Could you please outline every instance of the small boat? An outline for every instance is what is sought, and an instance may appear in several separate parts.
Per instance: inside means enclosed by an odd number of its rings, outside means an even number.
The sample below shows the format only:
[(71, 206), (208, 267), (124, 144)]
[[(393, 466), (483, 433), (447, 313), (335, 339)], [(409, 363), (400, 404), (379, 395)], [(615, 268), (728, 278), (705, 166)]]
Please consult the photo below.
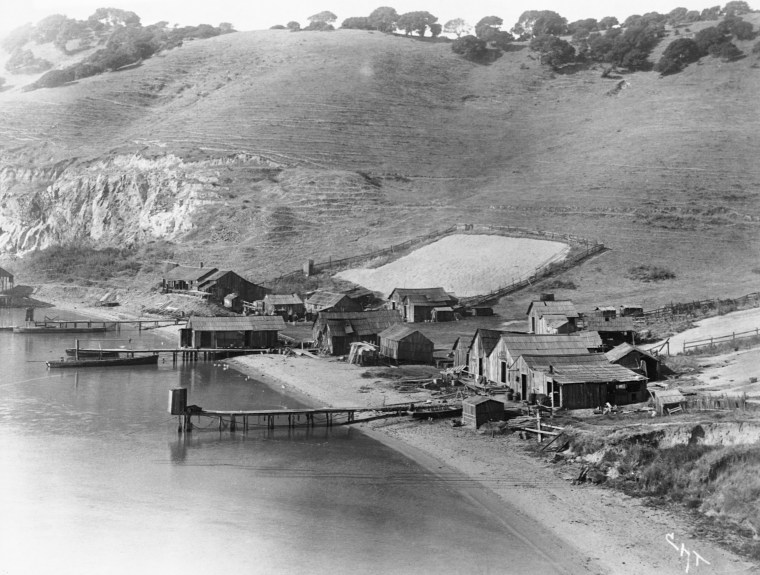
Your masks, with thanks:
[(158, 361), (158, 353), (151, 355), (145, 355), (130, 357), (121, 357), (97, 359), (96, 358), (82, 359), (69, 359), (57, 361), (46, 361), (48, 368), (74, 368), (97, 367), (110, 367), (123, 366), (146, 365), (157, 365)]
[(17, 326), (13, 327), (13, 333), (42, 334), (77, 333), (100, 333), (108, 331), (108, 327), (63, 327), (39, 325), (41, 326)]
[(461, 404), (423, 404), (421, 405), (415, 405), (413, 410), (410, 411), (410, 415), (416, 419), (434, 419), (461, 416), (462, 414), (462, 408)]
[(119, 351), (91, 350), (78, 350), (75, 348), (67, 348), (65, 351), (68, 357), (78, 357), (79, 359), (86, 358), (115, 358), (119, 357)]

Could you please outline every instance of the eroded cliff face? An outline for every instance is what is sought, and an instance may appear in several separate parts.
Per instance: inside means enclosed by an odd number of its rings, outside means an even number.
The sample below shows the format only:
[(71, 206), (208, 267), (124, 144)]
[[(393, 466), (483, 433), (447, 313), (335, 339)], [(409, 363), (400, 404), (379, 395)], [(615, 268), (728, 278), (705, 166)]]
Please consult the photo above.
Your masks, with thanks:
[(222, 204), (224, 187), (220, 182), (220, 173), (232, 164), (249, 163), (259, 164), (259, 160), (243, 156), (189, 163), (171, 155), (152, 160), (130, 154), (87, 163), (72, 162), (45, 168), (15, 165), (3, 161), (0, 165), (0, 252), (20, 254), (52, 245), (71, 242), (90, 243), (99, 247), (114, 246), (124, 247), (156, 239), (177, 240), (193, 229), (195, 216), (199, 210)]

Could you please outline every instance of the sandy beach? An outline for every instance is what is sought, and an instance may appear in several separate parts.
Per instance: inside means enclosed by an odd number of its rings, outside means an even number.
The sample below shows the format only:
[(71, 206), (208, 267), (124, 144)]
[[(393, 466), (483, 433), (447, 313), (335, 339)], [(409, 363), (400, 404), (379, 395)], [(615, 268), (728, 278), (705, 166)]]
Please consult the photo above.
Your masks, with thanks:
[[(587, 572), (638, 575), (645, 573), (684, 573), (689, 565), (688, 573), (756, 573), (757, 567), (714, 544), (694, 536), (688, 519), (660, 508), (654, 508), (614, 490), (587, 484), (573, 485), (580, 463), (552, 463), (554, 455), (536, 456), (525, 451), (526, 442), (514, 434), (493, 436), (478, 434), (475, 430), (451, 427), (446, 421), (422, 422), (403, 417), (358, 424), (359, 429), (409, 456), (444, 477), (453, 474), (466, 478), (466, 484), (499, 497), (516, 515), (536, 522), (557, 546), (556, 550), (572, 548), (589, 562)], [(357, 407), (425, 400), (427, 394), (396, 393), (389, 380), (372, 376), (373, 368), (354, 366), (332, 359), (316, 359), (305, 356), (248, 356), (229, 360), (231, 366), (269, 385), (282, 387), (307, 399), (313, 406)], [(693, 551), (708, 562), (696, 565), (696, 556), (680, 552), (682, 542), (686, 550)]]
[[(472, 498), (499, 498), (510, 525), (525, 530), (524, 536), (550, 548), (560, 559), (572, 555), (581, 557), (586, 566), (585, 572), (630, 575), (650, 573), (759, 573), (757, 566), (695, 535), (687, 516), (647, 505), (618, 491), (590, 484), (573, 484), (581, 465), (577, 460), (554, 462), (555, 454), (536, 456), (525, 449), (528, 442), (514, 434), (490, 436), (466, 428), (454, 428), (446, 421), (427, 422), (401, 417), (356, 424), (358, 429), (413, 459), (446, 481), (456, 476), (456, 486)], [(428, 392), (400, 393), (377, 369), (346, 364), (336, 359), (273, 354), (245, 356), (228, 360), (230, 366), (272, 387), (285, 388), (287, 393), (315, 407), (372, 407), (405, 402), (424, 402), (430, 398)], [(123, 308), (97, 308), (80, 301), (46, 297), (58, 308), (105, 319), (129, 319), (137, 316), (134, 306)], [(176, 338), (177, 326), (154, 330), (170, 340)], [(696, 565), (696, 553), (706, 561)]]

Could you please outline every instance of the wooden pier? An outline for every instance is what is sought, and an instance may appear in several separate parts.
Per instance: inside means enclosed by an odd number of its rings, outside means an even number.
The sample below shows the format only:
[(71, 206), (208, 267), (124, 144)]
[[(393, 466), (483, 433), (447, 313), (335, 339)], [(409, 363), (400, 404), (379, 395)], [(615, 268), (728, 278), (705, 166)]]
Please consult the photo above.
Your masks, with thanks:
[[(405, 403), (373, 408), (361, 407), (301, 409), (271, 410), (207, 410), (193, 407), (185, 408), (182, 413), (178, 414), (179, 420), (178, 432), (183, 433), (190, 432), (195, 426), (191, 422), (192, 417), (208, 417), (218, 420), (218, 428), (220, 432), (227, 426), (230, 432), (241, 430), (246, 433), (252, 426), (273, 429), (277, 426), (292, 428), (300, 426), (313, 427), (318, 424), (328, 427), (335, 425), (345, 425), (382, 417), (399, 416), (409, 413), (413, 408), (413, 404)], [(375, 417), (356, 419), (356, 413), (370, 414), (375, 412)]]
[(46, 317), (43, 321), (30, 321), (26, 322), (26, 327), (44, 328), (45, 327), (61, 329), (62, 332), (66, 329), (76, 329), (83, 328), (94, 329), (99, 328), (104, 331), (120, 331), (121, 326), (132, 325), (136, 326), (139, 332), (145, 329), (151, 329), (176, 325), (185, 324), (187, 320), (173, 319), (159, 319), (111, 320), (95, 320), (91, 319), (69, 320), (59, 320)]

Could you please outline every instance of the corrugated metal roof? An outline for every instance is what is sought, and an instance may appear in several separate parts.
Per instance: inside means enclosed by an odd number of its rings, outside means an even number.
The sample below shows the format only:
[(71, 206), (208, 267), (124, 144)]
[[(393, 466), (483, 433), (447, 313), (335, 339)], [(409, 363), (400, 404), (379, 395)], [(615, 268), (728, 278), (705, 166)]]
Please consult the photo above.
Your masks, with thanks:
[(569, 318), (577, 318), (579, 315), (573, 304), (570, 300), (558, 300), (554, 301), (533, 301), (529, 306), (527, 313), (529, 315), (532, 309), (536, 308), (538, 316), (542, 317), (545, 315), (563, 315)]
[(430, 340), (419, 331), (401, 323), (391, 326), (382, 331), (379, 335), (381, 338), (393, 341), (400, 341), (411, 335), (418, 333), (425, 339)]
[(605, 318), (601, 316), (587, 316), (584, 320), (587, 329), (600, 332), (622, 332), (633, 331), (635, 330), (633, 320), (632, 318), (627, 316), (625, 317)]
[(647, 378), (617, 364), (610, 364), (604, 354), (587, 354), (581, 355), (543, 355), (539, 356), (523, 355), (523, 359), (530, 368), (536, 370), (551, 374), (554, 381), (559, 384), (631, 382), (642, 381)]
[(657, 359), (646, 351), (633, 345), (626, 343), (622, 343), (611, 350), (605, 353), (605, 355), (610, 362), (614, 362), (618, 361), (633, 351), (636, 351), (645, 356), (655, 359)]
[(296, 294), (265, 294), (264, 301), (272, 305), (299, 305), (304, 304), (300, 297)]
[(322, 308), (329, 308), (334, 306), (347, 295), (343, 294), (323, 291), (318, 291), (311, 295), (306, 301), (307, 304)]
[(184, 266), (179, 265), (164, 274), (164, 279), (168, 280), (197, 281), (218, 271), (216, 268), (207, 268)]
[(501, 339), (514, 359), (522, 355), (550, 355), (587, 354), (587, 344), (585, 340), (574, 334), (531, 334), (511, 332), (501, 333)]
[(401, 316), (397, 310), (375, 310), (377, 311), (351, 312), (319, 312), (314, 326), (328, 326), (332, 336), (341, 338), (347, 334), (356, 334), (360, 336), (376, 335), (391, 326), (401, 323)]
[(279, 316), (237, 316), (235, 317), (191, 317), (188, 321), (187, 327), (197, 331), (278, 331), (286, 328), (283, 318)]

